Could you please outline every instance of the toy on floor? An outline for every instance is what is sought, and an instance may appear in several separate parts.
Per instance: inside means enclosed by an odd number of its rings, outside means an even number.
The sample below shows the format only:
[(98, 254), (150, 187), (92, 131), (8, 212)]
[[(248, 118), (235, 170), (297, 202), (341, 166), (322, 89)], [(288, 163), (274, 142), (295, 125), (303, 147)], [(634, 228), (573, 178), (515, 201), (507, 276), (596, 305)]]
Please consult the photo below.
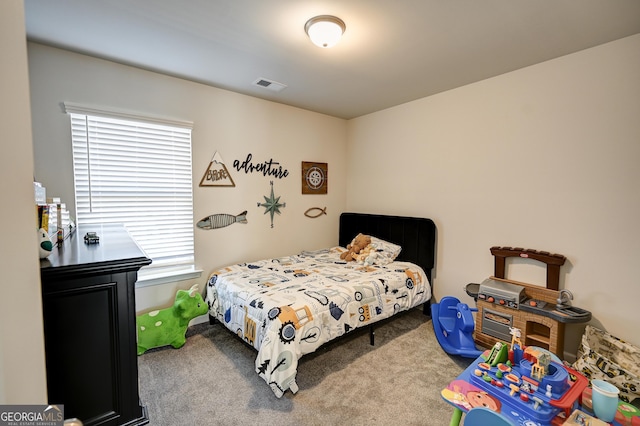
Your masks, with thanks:
[(520, 330), (511, 327), (512, 343), (496, 342), (492, 349), (487, 351), (472, 364), (468, 382), (499, 401), (503, 411), (510, 411), (519, 413), (522, 424), (550, 424), (561, 412), (566, 419), (576, 405), (582, 393), (588, 384), (588, 380), (576, 371), (556, 361), (557, 357), (545, 349), (536, 347), (525, 347), (519, 341)]
[(155, 310), (136, 317), (137, 335), (137, 354), (141, 355), (152, 348), (170, 345), (177, 349), (183, 346), (186, 341), (185, 333), (190, 321), (195, 318), (208, 312), (208, 307), (201, 296), (197, 291), (198, 285), (194, 284), (189, 290), (178, 290), (172, 307), (160, 310)]
[(456, 298), (452, 296), (446, 296), (441, 299), (439, 303), (431, 303), (432, 322), (437, 339), (444, 351), (450, 354), (471, 358), (477, 358), (483, 351), (477, 349), (473, 338), (474, 324), (473, 311), (477, 311), (477, 309), (472, 309), (466, 304), (462, 303)]

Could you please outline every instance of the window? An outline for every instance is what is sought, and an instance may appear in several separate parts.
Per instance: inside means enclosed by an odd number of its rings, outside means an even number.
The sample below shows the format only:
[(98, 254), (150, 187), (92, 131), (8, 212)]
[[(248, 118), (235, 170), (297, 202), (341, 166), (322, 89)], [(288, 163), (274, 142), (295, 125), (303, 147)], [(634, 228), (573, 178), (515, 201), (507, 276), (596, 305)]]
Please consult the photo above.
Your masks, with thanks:
[(162, 268), (193, 265), (194, 259), (191, 136), (191, 123), (178, 123), (96, 110), (65, 103), (65, 107), (71, 118), (72, 142), (76, 204), (76, 220), (79, 225), (122, 223), (154, 262), (146, 268)]

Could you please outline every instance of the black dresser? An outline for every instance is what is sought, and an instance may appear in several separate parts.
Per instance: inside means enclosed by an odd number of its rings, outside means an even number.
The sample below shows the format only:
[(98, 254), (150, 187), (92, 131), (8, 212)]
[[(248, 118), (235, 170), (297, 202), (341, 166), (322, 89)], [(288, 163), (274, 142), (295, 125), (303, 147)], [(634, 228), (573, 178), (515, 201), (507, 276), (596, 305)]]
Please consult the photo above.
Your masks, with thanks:
[[(151, 262), (121, 224), (85, 227), (80, 227), (45, 259), (41, 260), (42, 293), (48, 397), (49, 404), (64, 404), (65, 418), (77, 417), (86, 425), (141, 425), (149, 423), (146, 410), (139, 402), (135, 315), (135, 286), (138, 270)], [(86, 244), (83, 237), (87, 231), (97, 232), (99, 244)]]

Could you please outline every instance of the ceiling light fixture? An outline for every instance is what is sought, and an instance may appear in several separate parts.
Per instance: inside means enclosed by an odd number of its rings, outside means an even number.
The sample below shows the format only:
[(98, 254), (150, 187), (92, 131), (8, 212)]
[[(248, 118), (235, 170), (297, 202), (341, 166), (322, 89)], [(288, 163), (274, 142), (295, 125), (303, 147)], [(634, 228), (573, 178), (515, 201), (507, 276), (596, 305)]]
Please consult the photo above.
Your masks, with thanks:
[(305, 31), (313, 43), (318, 46), (324, 48), (329, 48), (338, 43), (346, 28), (345, 23), (339, 18), (329, 15), (323, 15), (310, 18), (305, 25)]

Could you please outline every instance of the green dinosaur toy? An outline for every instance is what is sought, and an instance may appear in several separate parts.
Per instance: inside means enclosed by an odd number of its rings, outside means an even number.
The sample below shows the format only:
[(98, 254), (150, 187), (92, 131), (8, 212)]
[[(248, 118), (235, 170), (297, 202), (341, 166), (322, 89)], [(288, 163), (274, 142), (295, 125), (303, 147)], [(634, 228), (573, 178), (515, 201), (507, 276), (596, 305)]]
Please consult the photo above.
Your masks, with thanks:
[(172, 307), (160, 310), (155, 310), (136, 317), (137, 335), (137, 354), (141, 355), (152, 348), (170, 345), (176, 349), (182, 347), (186, 342), (185, 334), (189, 323), (192, 319), (208, 312), (208, 306), (197, 291), (198, 285), (194, 284), (189, 290), (178, 290)]

